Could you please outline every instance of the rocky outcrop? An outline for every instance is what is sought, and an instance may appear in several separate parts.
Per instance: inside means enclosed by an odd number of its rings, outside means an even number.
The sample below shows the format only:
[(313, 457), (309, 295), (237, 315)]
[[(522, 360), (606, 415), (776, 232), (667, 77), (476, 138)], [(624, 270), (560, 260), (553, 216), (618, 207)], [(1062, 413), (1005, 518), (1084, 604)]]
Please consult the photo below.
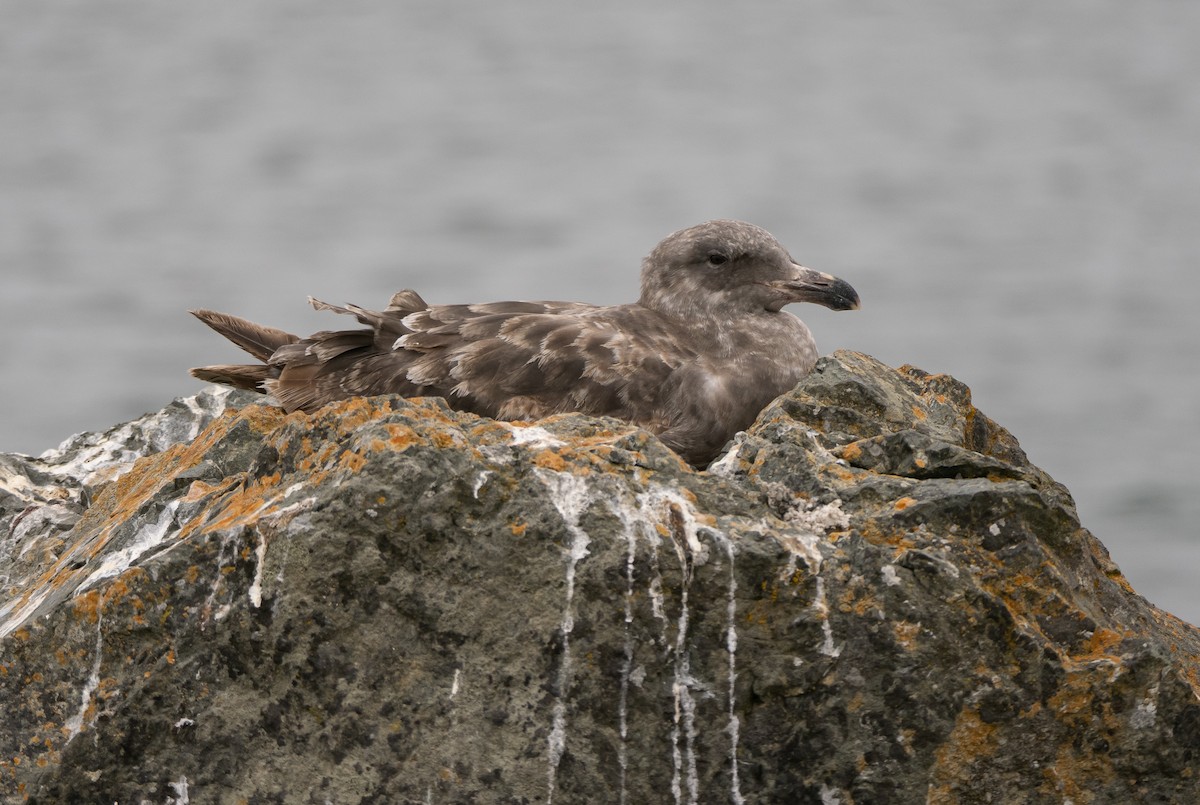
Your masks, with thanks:
[(908, 367), (896, 371), (858, 353), (835, 353), (793, 392), (777, 400), (708, 472), (694, 472), (649, 434), (619, 422), (567, 415), (535, 423), (503, 423), (454, 412), (438, 399), (366, 398), (292, 416), (223, 392), (208, 392), (105, 434), (81, 437), (40, 458), (0, 457), (0, 708), (0, 792), (10, 802), (365, 802), (1106, 803), (1200, 801), (1200, 634), (1137, 596), (1075, 513), (1068, 491), (1028, 462), (1014, 438), (972, 406), (967, 387)]

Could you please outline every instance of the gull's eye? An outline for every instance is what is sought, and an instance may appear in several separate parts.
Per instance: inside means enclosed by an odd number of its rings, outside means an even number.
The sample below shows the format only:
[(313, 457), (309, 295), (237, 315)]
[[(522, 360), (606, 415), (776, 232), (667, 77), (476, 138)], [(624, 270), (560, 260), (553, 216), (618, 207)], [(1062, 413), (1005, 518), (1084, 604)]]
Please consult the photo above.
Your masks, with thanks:
[(713, 252), (708, 255), (707, 260), (710, 265), (718, 266), (727, 263), (729, 259), (727, 255), (717, 252)]

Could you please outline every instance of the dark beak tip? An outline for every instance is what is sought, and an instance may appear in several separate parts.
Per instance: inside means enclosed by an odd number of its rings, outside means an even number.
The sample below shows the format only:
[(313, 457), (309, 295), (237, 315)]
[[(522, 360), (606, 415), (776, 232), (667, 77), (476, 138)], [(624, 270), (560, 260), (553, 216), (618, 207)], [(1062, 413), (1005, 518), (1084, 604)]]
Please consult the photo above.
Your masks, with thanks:
[(856, 290), (843, 280), (838, 280), (834, 285), (834, 295), (833, 297), (837, 304), (833, 309), (838, 311), (849, 310), (857, 310), (861, 308), (861, 300)]

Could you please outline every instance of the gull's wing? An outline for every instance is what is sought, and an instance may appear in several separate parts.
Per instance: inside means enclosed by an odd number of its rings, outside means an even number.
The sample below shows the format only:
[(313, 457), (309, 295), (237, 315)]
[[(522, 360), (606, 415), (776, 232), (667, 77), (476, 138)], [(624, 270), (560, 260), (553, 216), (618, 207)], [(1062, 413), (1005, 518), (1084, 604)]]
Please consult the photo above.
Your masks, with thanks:
[[(506, 302), (468, 305), (428, 305), (413, 290), (397, 293), (384, 311), (374, 311), (352, 305), (337, 306), (311, 299), (315, 308), (353, 316), (367, 328), (319, 332), (302, 339), (232, 317), (205, 312), (201, 319), (265, 362), (266, 366), (215, 366), (193, 370), (199, 378), (270, 391), (287, 410), (312, 410), (333, 400), (384, 393), (445, 397), (454, 407), (502, 419), (530, 419), (566, 411), (618, 416), (657, 431), (670, 426), (661, 404), (674, 372), (694, 356), (656, 313), (636, 305), (597, 307), (571, 302)], [(275, 348), (267, 357), (264, 345)]]
[(634, 305), (603, 307), (557, 302), (513, 302), (462, 306), (434, 306), (405, 319), (412, 332), (399, 338), (396, 344), (410, 361), (405, 374), (410, 383), (437, 390), (457, 405), (502, 419), (533, 419), (553, 413), (576, 411), (589, 414), (618, 416), (656, 430), (666, 426), (660, 420), (660, 400), (672, 374), (691, 353), (681, 349), (659, 315)]

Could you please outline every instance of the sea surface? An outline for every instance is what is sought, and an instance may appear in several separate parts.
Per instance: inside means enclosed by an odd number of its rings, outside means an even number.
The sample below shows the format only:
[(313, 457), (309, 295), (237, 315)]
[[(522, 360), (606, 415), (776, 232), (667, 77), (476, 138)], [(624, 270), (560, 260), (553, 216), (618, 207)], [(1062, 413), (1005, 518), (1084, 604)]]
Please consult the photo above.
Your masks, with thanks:
[(104, 428), (199, 390), (188, 367), (237, 359), (238, 352), (185, 313), (209, 306), (303, 333), (345, 323), (307, 309), (305, 296), (383, 306), (393, 291), (412, 286), (434, 303), (544, 298), (616, 303), (636, 298), (639, 261), (664, 234), (711, 217), (736, 217), (766, 226), (804, 263), (849, 279), (864, 298), (861, 312), (799, 308), (825, 352), (844, 347), (955, 376), (972, 387), (978, 407), (1014, 432), (1033, 460), (1071, 488), (1082, 516), (1142, 595), (1183, 618), (1200, 624), (1200, 81), (1200, 5), (1176, 0), (1013, 2), (626, 2), (603, 3), (259, 0), (252, 3), (1, 1), (0, 31), (0, 450), (39, 453), (79, 430)]

